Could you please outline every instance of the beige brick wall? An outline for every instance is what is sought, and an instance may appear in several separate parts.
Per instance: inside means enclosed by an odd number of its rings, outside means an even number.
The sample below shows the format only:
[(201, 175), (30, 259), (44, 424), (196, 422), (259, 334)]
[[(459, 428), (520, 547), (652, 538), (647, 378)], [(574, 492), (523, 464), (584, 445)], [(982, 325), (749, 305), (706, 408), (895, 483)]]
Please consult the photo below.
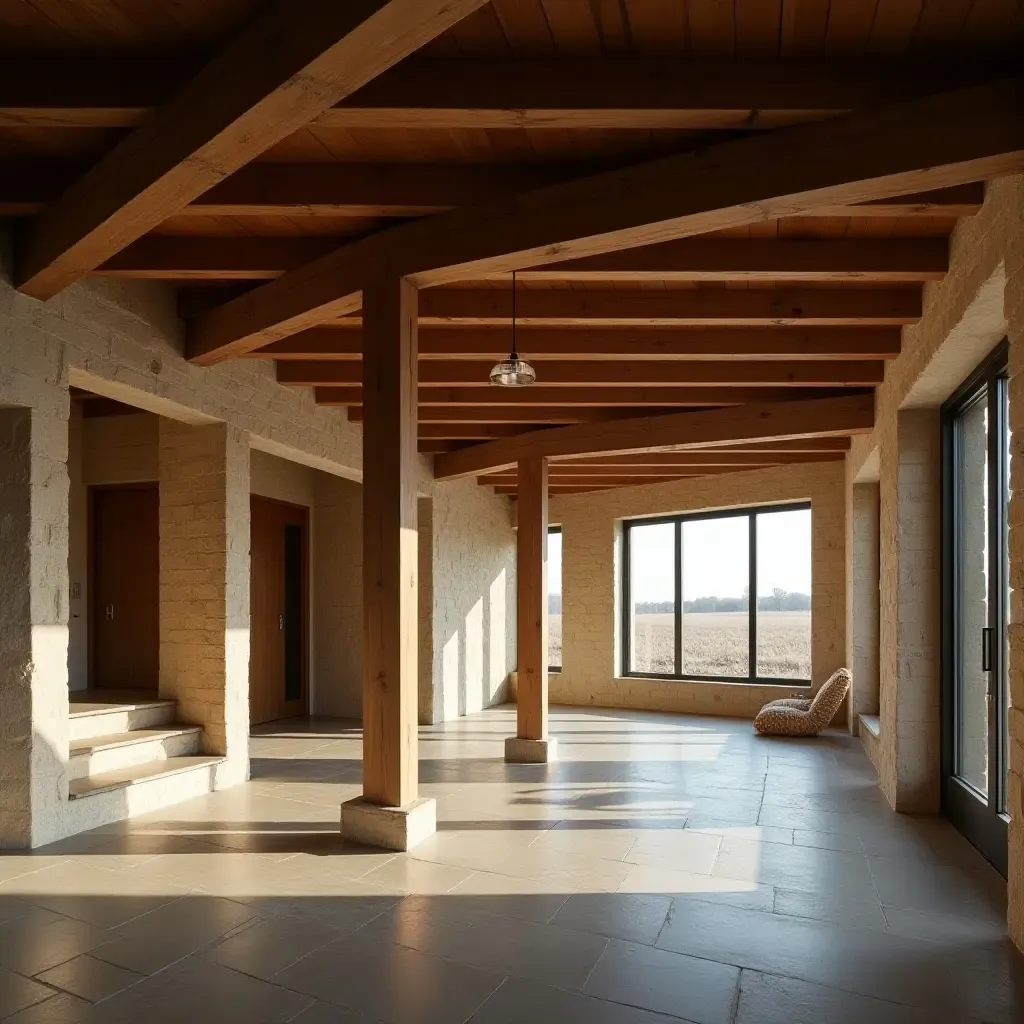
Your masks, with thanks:
[(180, 720), (203, 725), (205, 749), (228, 758), (227, 769), (221, 773), (224, 784), (243, 780), (248, 775), (249, 556), (250, 494), (248, 447), (240, 430), (223, 424), (192, 426), (161, 418), (159, 436), (160, 490), (160, 695), (177, 701)]
[(550, 520), (563, 529), (563, 670), (550, 676), (550, 698), (557, 703), (752, 717), (767, 700), (791, 692), (793, 687), (668, 681), (619, 677), (619, 614), (617, 540), (622, 518), (805, 500), (812, 503), (812, 673), (815, 687), (847, 661), (844, 472), (843, 463), (822, 463), (768, 469), (586, 494), (554, 496), (550, 504)]
[(860, 729), (857, 718), (860, 714), (879, 715), (879, 570), (880, 564), (879, 531), (880, 526), (879, 485), (875, 482), (855, 483), (850, 490), (850, 505), (848, 515), (848, 545), (850, 568), (848, 579), (849, 599), (849, 648), (851, 652), (853, 683), (850, 703), (850, 730), (856, 734)]

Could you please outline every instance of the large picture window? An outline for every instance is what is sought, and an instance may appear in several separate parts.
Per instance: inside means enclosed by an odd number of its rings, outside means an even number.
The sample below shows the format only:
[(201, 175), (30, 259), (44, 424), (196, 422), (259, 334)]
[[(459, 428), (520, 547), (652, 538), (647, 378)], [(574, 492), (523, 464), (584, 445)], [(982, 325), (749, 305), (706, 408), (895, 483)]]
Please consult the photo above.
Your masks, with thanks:
[(719, 681), (810, 683), (811, 671), (811, 510), (808, 503), (625, 521), (623, 533), (624, 674)]

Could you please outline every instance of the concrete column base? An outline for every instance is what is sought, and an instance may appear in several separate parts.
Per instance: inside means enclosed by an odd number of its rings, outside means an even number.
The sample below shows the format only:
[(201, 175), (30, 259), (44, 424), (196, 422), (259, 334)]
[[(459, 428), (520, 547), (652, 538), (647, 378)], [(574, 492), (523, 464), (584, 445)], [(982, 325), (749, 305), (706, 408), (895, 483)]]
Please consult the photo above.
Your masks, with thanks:
[(557, 739), (551, 738), (536, 740), (517, 737), (507, 737), (505, 741), (505, 762), (526, 764), (547, 763), (557, 761)]
[(420, 799), (404, 807), (388, 807), (370, 803), (361, 796), (341, 804), (341, 833), (344, 838), (354, 843), (403, 852), (410, 850), (436, 831), (436, 801), (432, 799)]

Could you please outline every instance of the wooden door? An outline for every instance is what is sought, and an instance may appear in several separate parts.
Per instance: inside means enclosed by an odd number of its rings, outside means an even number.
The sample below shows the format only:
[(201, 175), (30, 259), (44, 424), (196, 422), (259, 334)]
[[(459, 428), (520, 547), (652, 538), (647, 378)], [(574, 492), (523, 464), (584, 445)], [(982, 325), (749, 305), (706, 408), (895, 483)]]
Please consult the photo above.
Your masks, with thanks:
[(308, 610), (308, 517), (307, 509), (253, 496), (251, 506), (251, 589), (250, 674), (250, 721), (254, 724), (307, 714)]
[(90, 685), (100, 688), (157, 690), (159, 669), (159, 493), (156, 485), (91, 489), (91, 589), (89, 610), (91, 627)]

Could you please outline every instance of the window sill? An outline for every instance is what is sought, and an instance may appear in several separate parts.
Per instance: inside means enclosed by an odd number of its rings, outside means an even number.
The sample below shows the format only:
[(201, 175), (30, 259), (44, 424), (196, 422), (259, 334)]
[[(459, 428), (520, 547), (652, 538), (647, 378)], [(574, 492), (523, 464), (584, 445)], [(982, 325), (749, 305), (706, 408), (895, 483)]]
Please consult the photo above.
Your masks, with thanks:
[(778, 691), (778, 696), (785, 696), (791, 691), (802, 691), (796, 696), (803, 696), (811, 691), (811, 681), (752, 681), (733, 679), (716, 679), (635, 674), (615, 676), (615, 683), (627, 683), (639, 681), (681, 684), (735, 687), (743, 689), (762, 689), (768, 691)]
[(880, 738), (880, 719), (878, 715), (871, 715), (859, 714), (859, 720), (861, 728), (876, 738)]

